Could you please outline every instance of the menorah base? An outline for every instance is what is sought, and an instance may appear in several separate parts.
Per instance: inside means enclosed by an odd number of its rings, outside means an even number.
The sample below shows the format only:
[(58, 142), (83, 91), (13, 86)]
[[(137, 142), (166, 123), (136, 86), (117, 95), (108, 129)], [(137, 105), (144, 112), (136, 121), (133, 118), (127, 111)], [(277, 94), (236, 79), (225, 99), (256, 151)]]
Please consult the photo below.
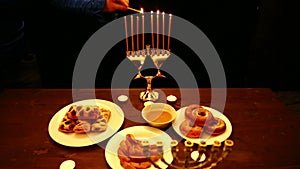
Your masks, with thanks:
[(143, 101), (156, 101), (159, 97), (159, 93), (155, 91), (151, 90), (151, 91), (149, 90), (145, 90), (147, 91), (142, 91), (140, 94), (140, 99)]

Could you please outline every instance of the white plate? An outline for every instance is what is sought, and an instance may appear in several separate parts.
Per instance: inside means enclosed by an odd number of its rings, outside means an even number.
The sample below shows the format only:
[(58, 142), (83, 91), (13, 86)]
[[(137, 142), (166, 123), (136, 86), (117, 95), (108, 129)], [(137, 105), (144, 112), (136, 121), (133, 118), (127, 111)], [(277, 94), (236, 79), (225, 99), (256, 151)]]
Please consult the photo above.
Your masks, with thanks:
[[(75, 147), (81, 147), (96, 144), (108, 138), (118, 131), (122, 125), (124, 120), (124, 114), (121, 108), (117, 105), (109, 101), (97, 99), (87, 99), (89, 100), (84, 100), (75, 102), (68, 105), (59, 110), (52, 118), (49, 123), (48, 130), (49, 134), (52, 139), (58, 143), (66, 146)], [(111, 111), (111, 116), (108, 122), (108, 126), (106, 130), (104, 132), (98, 133), (77, 134), (75, 133), (65, 133), (58, 131), (59, 125), (66, 113), (69, 109), (71, 105), (76, 105), (74, 104), (81, 105), (96, 105), (100, 107), (102, 107)]]
[(206, 141), (206, 144), (211, 145), (212, 145), (214, 141), (217, 141), (222, 142), (228, 138), (231, 135), (232, 131), (232, 127), (231, 123), (227, 117), (225, 115), (218, 111), (212, 108), (203, 106), (206, 109), (210, 110), (214, 117), (216, 117), (222, 119), (226, 124), (226, 131), (223, 133), (217, 136), (210, 136), (205, 134), (201, 135), (201, 138), (189, 138), (182, 134), (179, 128), (180, 128), (180, 124), (185, 120), (185, 109), (188, 107), (184, 107), (178, 110), (177, 111), (177, 116), (175, 120), (173, 121), (172, 125), (175, 131), (183, 138), (191, 141), (194, 143), (199, 143), (202, 141)]
[[(107, 162), (112, 169), (123, 169), (123, 168), (120, 164), (120, 160), (119, 160), (117, 152), (121, 141), (126, 139), (126, 135), (129, 134), (133, 134), (136, 139), (139, 140), (147, 140), (152, 144), (156, 144), (157, 141), (163, 141), (164, 145), (163, 147), (164, 153), (164, 158), (169, 164), (173, 160), (170, 148), (170, 143), (172, 140), (170, 136), (166, 133), (156, 128), (148, 126), (134, 126), (122, 130), (114, 135), (108, 142), (105, 151), (105, 157)], [(167, 165), (166, 165), (159, 160), (157, 163), (161, 168), (167, 168)], [(152, 166), (148, 169), (156, 168)]]

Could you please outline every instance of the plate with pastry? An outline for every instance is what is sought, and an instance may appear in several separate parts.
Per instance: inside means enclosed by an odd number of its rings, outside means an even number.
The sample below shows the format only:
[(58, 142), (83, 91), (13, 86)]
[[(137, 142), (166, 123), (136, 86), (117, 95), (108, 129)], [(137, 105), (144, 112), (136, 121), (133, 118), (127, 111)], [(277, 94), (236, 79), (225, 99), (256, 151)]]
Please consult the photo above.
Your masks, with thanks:
[(118, 131), (122, 125), (124, 121), (124, 114), (122, 110), (119, 106), (112, 102), (106, 100), (96, 99), (86, 99), (88, 100), (83, 100), (72, 103), (60, 109), (51, 119), (48, 126), (48, 131), (51, 138), (58, 143), (66, 146), (75, 147), (81, 147), (96, 144), (108, 138)]
[(196, 104), (191, 104), (178, 110), (177, 111), (177, 118), (173, 121), (172, 125), (175, 131), (183, 138), (191, 141), (195, 143), (198, 143), (202, 141), (205, 141), (207, 145), (212, 145), (214, 141), (222, 142), (230, 136), (232, 132), (232, 126), (229, 120), (224, 114), (217, 110), (212, 108)]
[[(173, 159), (170, 146), (172, 139), (168, 134), (161, 130), (153, 127), (147, 126), (134, 126), (122, 130), (115, 134), (108, 142), (106, 146), (105, 152), (105, 156), (106, 160), (110, 167), (114, 169), (131, 168), (145, 168), (153, 169), (158, 167), (161, 168), (167, 168), (167, 166), (160, 158), (159, 154), (163, 154), (163, 156), (167, 163), (171, 163), (172, 159)], [(164, 153), (158, 153), (162, 151)]]

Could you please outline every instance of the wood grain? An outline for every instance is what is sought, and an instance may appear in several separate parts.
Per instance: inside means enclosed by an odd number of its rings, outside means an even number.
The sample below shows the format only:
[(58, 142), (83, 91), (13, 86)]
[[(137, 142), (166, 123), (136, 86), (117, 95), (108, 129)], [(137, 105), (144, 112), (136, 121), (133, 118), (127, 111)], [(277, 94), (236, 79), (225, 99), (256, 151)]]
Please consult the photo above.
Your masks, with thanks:
[[(1, 161), (0, 168), (22, 168), (26, 169), (39, 168), (48, 169), (58, 168), (61, 162), (68, 159), (73, 159), (76, 163), (76, 168), (102, 169), (109, 167), (105, 160), (104, 149), (108, 139), (96, 145), (77, 148), (63, 146), (53, 141), (48, 134), (48, 124), (53, 115), (60, 109), (66, 105), (78, 100), (87, 99), (93, 95), (98, 99), (103, 99), (115, 102), (121, 107), (125, 115), (125, 121), (120, 130), (130, 126), (141, 125), (147, 125), (141, 116), (140, 112), (143, 107), (143, 103), (138, 99), (139, 93), (142, 89), (77, 89), (72, 91), (72, 89), (9, 89), (5, 90), (0, 93), (0, 110), (1, 116), (0, 121), (1, 125), (0, 130), (2, 134), (0, 141), (0, 146), (1, 152), (0, 157)], [(253, 169), (278, 168), (300, 168), (300, 163), (299, 159), (300, 139), (299, 133), (300, 129), (300, 121), (299, 117), (293, 114), (276, 96), (270, 89), (264, 88), (228, 88), (223, 112), (231, 121), (233, 128), (233, 134), (229, 137), (235, 141), (235, 145), (233, 150), (225, 161), (219, 164), (216, 168), (234, 168), (238, 169), (245, 168)], [(188, 89), (166, 88), (158, 90), (161, 95), (160, 102), (165, 102), (167, 95), (172, 94), (178, 97), (177, 103), (171, 104), (177, 109), (196, 102), (207, 106), (211, 106), (212, 93), (213, 89), (206, 88), (200, 89)], [(213, 105), (221, 107), (223, 100), (217, 100), (223, 96), (217, 92), (215, 98)], [(129, 96), (129, 100), (125, 103), (118, 102), (117, 96), (124, 94)], [(171, 128), (166, 131), (174, 139), (181, 139)], [(200, 98), (199, 102), (194, 99)]]

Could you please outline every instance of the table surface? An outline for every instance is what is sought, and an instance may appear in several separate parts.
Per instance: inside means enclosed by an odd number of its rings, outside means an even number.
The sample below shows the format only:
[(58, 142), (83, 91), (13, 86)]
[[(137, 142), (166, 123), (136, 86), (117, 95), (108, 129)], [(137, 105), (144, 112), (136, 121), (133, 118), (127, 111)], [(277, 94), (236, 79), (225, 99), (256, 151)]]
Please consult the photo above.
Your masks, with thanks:
[[(37, 168), (50, 169), (59, 168), (60, 163), (65, 160), (70, 159), (75, 160), (77, 169), (110, 168), (105, 159), (105, 149), (98, 145), (94, 145), (83, 147), (70, 147), (64, 146), (52, 140), (48, 133), (48, 123), (58, 110), (74, 101), (86, 99), (93, 97), (114, 102), (122, 108), (125, 116), (124, 122), (120, 130), (129, 127), (137, 125), (148, 125), (142, 121), (136, 122), (130, 117), (142, 119), (140, 111), (143, 107), (143, 103), (139, 98), (139, 92), (144, 89), (136, 89), (95, 89), (95, 90), (83, 89), (7, 89), (0, 92), (0, 108), (1, 116), (0, 120), (1, 124), (0, 131), (2, 134), (0, 142), (1, 153), (0, 157), (1, 161), (0, 168), (4, 169), (9, 168), (21, 168), (28, 169)], [(215, 168), (235, 168), (239, 169), (244, 168), (258, 169), (263, 168), (300, 168), (300, 136), (298, 135), (300, 130), (300, 119), (287, 108), (276, 96), (269, 88), (239, 88), (217, 89), (204, 88), (198, 89), (191, 89), (165, 88), (159, 90), (161, 94), (161, 98), (158, 102), (165, 102), (165, 95), (173, 94), (179, 98), (173, 106), (176, 110), (193, 103), (199, 103), (206, 106), (210, 106), (219, 110), (224, 106), (223, 112), (229, 119), (233, 127), (233, 131), (230, 137), (236, 143), (232, 151), (226, 159)], [(129, 100), (124, 103), (118, 102), (116, 98), (122, 94), (129, 95)], [(179, 135), (171, 132), (170, 135), (173, 139), (180, 139)], [(109, 138), (100, 143), (104, 145), (108, 142)], [(226, 97), (224, 101), (224, 93)]]

